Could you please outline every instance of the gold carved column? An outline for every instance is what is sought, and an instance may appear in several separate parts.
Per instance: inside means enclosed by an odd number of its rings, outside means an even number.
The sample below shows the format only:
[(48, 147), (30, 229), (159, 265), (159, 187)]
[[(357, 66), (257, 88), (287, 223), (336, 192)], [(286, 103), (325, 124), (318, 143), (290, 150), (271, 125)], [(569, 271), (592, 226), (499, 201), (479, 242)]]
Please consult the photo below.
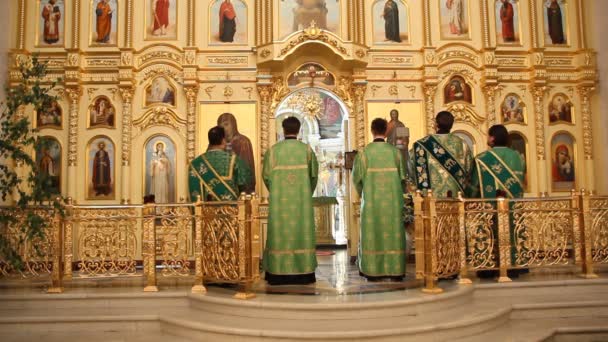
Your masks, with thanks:
[(485, 96), (486, 104), (486, 112), (487, 118), (488, 128), (497, 123), (496, 112), (496, 106), (495, 102), (496, 98), (496, 93), (498, 89), (496, 85), (487, 85), (483, 88), (483, 92)]
[(591, 191), (595, 191), (594, 167), (593, 162), (593, 143), (592, 139), (593, 135), (592, 120), (591, 102), (590, 99), (595, 87), (591, 86), (578, 86), (578, 92), (580, 96), (581, 109), (583, 136), (583, 144), (586, 182), (585, 187)]
[(79, 101), (82, 94), (82, 89), (79, 87), (72, 87), (65, 90), (69, 101), (68, 135), (68, 153), (67, 184), (67, 193), (68, 197), (76, 198), (77, 186), (77, 165), (78, 143), (78, 129), (79, 107)]
[(353, 82), (352, 89), (353, 104), (353, 108), (355, 119), (355, 141), (356, 147), (360, 150), (364, 148), (366, 144), (365, 135), (366, 128), (365, 125), (365, 95), (367, 87), (367, 81), (362, 81), (358, 82)]
[(531, 90), (533, 95), (534, 103), (535, 133), (535, 140), (537, 160), (537, 169), (538, 191), (541, 195), (547, 194), (548, 190), (548, 180), (547, 182), (548, 175), (547, 171), (548, 165), (546, 158), (546, 153), (544, 107), (544, 102), (545, 96), (548, 90), (547, 86), (533, 86)]
[(264, 84), (262, 85), (258, 85), (257, 88), (260, 98), (260, 120), (261, 142), (261, 155), (263, 156), (269, 147), (269, 123), (272, 94), (272, 88), (270, 84)]
[(187, 153), (187, 158), (188, 162), (192, 161), (195, 157), (196, 149), (196, 103), (198, 96), (199, 87), (197, 84), (192, 86), (188, 86), (184, 88), (186, 94), (187, 100), (187, 133), (186, 137)]
[(437, 85), (433, 84), (425, 84), (423, 87), (425, 104), (426, 120), (426, 124), (427, 134), (432, 134), (435, 130), (435, 98), (437, 87)]
[(131, 143), (132, 131), (132, 100), (134, 93), (134, 89), (130, 86), (125, 88), (119, 88), (122, 99), (122, 121), (121, 144), (122, 180), (123, 178), (121, 193), (121, 202), (125, 204), (129, 203), (131, 199), (130, 188), (130, 182), (125, 181), (130, 178)]

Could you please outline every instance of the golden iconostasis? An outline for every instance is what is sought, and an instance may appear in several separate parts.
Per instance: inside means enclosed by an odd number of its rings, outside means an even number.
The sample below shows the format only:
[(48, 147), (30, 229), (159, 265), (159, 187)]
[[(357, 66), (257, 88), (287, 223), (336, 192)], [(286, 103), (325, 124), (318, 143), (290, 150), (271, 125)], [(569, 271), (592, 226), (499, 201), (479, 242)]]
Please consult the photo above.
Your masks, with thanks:
[(168, 202), (187, 200), (187, 162), (207, 148), (207, 130), (217, 123), (221, 114), (230, 113), (225, 125), (236, 122), (237, 135), (248, 138), (256, 170), (257, 193), (265, 194), (260, 175), (262, 154), (281, 137), (280, 122), (285, 115), (299, 115), (305, 124), (304, 140), (318, 148), (323, 159), (335, 161), (339, 153), (359, 148), (371, 140), (368, 124), (376, 117), (388, 118), (394, 108), (410, 133), (410, 143), (432, 131), (434, 115), (441, 110), (452, 110), (457, 120), (454, 129), (478, 154), (486, 149), (487, 129), (494, 123), (505, 123), (512, 134), (512, 146), (524, 156), (527, 164), (527, 195), (566, 193), (570, 188), (593, 188), (594, 164), (592, 146), (592, 106), (596, 67), (595, 52), (586, 44), (583, 0), (449, 0), (257, 0), (83, 0), (10, 0), (16, 20), (11, 69), (36, 51), (49, 66), (48, 80), (63, 79), (53, 92), (59, 100), (42, 113), (31, 113), (33, 124), (41, 134), (55, 139), (48, 149), (33, 152), (40, 166), (52, 176), (54, 189), (80, 203), (140, 203), (147, 193)]

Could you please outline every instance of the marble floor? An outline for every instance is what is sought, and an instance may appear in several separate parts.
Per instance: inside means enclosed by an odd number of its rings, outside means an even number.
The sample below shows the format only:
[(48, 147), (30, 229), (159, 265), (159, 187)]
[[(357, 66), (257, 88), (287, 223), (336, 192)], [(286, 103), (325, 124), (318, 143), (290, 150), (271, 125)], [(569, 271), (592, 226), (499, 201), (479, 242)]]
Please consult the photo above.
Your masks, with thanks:
[(308, 285), (293, 285), (271, 286), (264, 281), (257, 282), (253, 289), (256, 293), (280, 294), (321, 295), (345, 295), (371, 293), (387, 292), (415, 288), (422, 286), (422, 282), (415, 279), (415, 268), (414, 264), (408, 264), (406, 268), (406, 276), (403, 281), (397, 282), (388, 280), (374, 281), (369, 281), (365, 278), (359, 275), (359, 271), (357, 265), (351, 264), (346, 250), (335, 250), (331, 254), (324, 250), (320, 250), (317, 256), (318, 266), (315, 273), (317, 283)]

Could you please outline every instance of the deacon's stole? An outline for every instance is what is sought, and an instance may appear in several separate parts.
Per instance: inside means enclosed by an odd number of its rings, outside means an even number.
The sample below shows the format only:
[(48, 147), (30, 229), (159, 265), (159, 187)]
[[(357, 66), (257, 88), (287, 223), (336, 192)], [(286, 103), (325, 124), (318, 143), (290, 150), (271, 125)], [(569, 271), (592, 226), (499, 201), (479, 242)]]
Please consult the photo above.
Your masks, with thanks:
[[(238, 199), (238, 192), (236, 189), (236, 184), (233, 180), (234, 175), (233, 172), (237, 156), (235, 154), (231, 154), (229, 158), (229, 163), (226, 174), (223, 174), (213, 166), (208, 157), (209, 153), (205, 153), (191, 163), (190, 168), (191, 175), (197, 176), (200, 186), (200, 193), (203, 200), (207, 199), (205, 195), (210, 195), (214, 201), (233, 201)], [(191, 193), (194, 193), (192, 188), (191, 184)]]
[(500, 189), (506, 191), (509, 198), (521, 198), (524, 191), (524, 187), (522, 182), (515, 171), (513, 170), (497, 155), (493, 151), (489, 150), (479, 156), (475, 159), (477, 174), (479, 180), (481, 197), (484, 198), (496, 198), (496, 190)]
[(459, 187), (459, 191), (463, 193), (467, 183), (465, 169), (458, 160), (451, 154), (449, 150), (445, 147), (433, 136), (430, 135), (414, 143), (414, 160), (415, 166), (414, 170), (418, 189), (423, 190), (427, 190), (433, 188), (429, 166), (432, 158), (438, 162), (448, 173)]

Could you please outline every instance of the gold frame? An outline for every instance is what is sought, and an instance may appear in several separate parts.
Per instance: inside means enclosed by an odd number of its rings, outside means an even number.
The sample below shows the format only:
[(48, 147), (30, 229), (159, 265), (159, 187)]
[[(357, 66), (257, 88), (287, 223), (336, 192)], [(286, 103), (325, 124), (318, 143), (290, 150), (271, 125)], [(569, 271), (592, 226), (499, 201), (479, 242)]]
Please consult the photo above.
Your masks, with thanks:
[[(63, 179), (62, 179), (64, 175), (63, 162), (63, 156), (64, 158), (63, 152), (64, 150), (63, 145), (58, 137), (50, 135), (43, 135), (39, 138), (51, 139), (55, 141), (56, 141), (59, 146), (60, 150), (59, 157), (59, 172), (60, 170), (59, 183), (58, 187), (60, 192), (56, 195), (61, 195), (64, 193), (63, 188)], [(33, 159), (37, 167), (39, 162), (36, 157), (37, 153), (36, 149), (34, 147), (33, 152)], [(67, 167), (66, 170), (67, 172)]]
[[(470, 84), (474, 83), (470, 81), (462, 74), (458, 73), (455, 73), (446, 78), (446, 80), (440, 88), (441, 91), (439, 95), (441, 99), (441, 106), (446, 107), (452, 104), (458, 103), (467, 104), (475, 107), (476, 99), (475, 92), (475, 88)], [(463, 100), (459, 100), (448, 102), (446, 102), (445, 93), (445, 89), (448, 85), (455, 77), (460, 77), (466, 83), (464, 84), (469, 86), (471, 95), (471, 103)]]
[(387, 0), (374, 0), (371, 5), (370, 13), (372, 17), (371, 20), (371, 46), (378, 46), (382, 48), (389, 47), (412, 46), (412, 42), (411, 35), (412, 37), (411, 22), (411, 10), (409, 5), (406, 0), (393, 0), (393, 1), (402, 3), (405, 7), (407, 11), (406, 16), (407, 21), (406, 25), (408, 34), (406, 42), (402, 41), (401, 43), (392, 42), (394, 43), (382, 42), (374, 42), (374, 34), (375, 24), (379, 19), (374, 17), (374, 7), (376, 4)]
[(442, 18), (441, 14), (442, 2), (447, 0), (438, 0), (438, 8), (437, 6), (438, 13), (437, 17), (439, 21), (439, 34), (440, 40), (447, 41), (467, 41), (472, 40), (471, 31), (472, 30), (471, 25), (471, 3), (470, 5), (471, 0), (462, 0), (466, 2), (465, 7), (466, 5), (464, 16), (465, 14), (465, 22), (467, 26), (467, 31), (466, 36), (455, 37), (453, 38), (448, 38), (443, 34), (442, 27)]
[[(365, 110), (364, 135), (365, 145), (372, 141), (371, 130), (371, 121), (373, 121), (374, 116), (370, 117), (369, 110), (370, 104), (402, 104), (406, 103), (411, 104), (419, 104), (421, 111), (418, 113), (422, 123), (422, 131), (419, 139), (427, 135), (426, 128), (426, 114), (423, 99), (412, 99), (399, 98), (395, 99), (366, 99), (363, 104)], [(410, 145), (414, 143), (415, 136), (411, 136), (415, 126), (409, 125), (411, 126), (407, 126), (410, 130)], [(356, 136), (350, 144), (351, 150), (357, 149), (356, 142)], [(405, 117), (402, 111), (400, 111), (400, 115), (403, 122), (407, 124)], [(390, 112), (388, 113), (388, 118), (384, 117), (387, 121), (390, 121)], [(354, 116), (353, 121), (357, 119)]]
[(564, 5), (566, 9), (562, 8), (562, 25), (564, 29), (564, 33), (566, 40), (566, 44), (558, 44), (548, 43), (546, 37), (545, 25), (548, 25), (546, 15), (546, 9), (545, 4), (548, 0), (541, 0), (539, 5), (536, 5), (541, 7), (542, 29), (542, 42), (544, 47), (559, 48), (572, 48), (572, 37), (570, 27), (570, 21), (568, 17), (570, 9), (566, 0), (564, 0)]
[[(520, 125), (527, 126), (528, 124), (528, 116), (527, 107), (525, 102), (519, 94), (512, 92), (506, 94), (500, 103), (500, 114), (501, 118), (500, 122), (504, 125)], [(523, 122), (515, 121), (504, 121), (504, 117), (502, 111), (504, 105), (506, 100), (508, 96), (515, 96), (519, 100), (519, 104), (522, 109)]]
[(518, 31), (519, 35), (519, 42), (507, 43), (504, 42), (500, 43), (498, 37), (499, 36), (498, 31), (498, 22), (499, 18), (496, 15), (496, 4), (502, 0), (489, 0), (492, 4), (492, 16), (494, 19), (495, 36), (496, 42), (496, 46), (507, 47), (523, 47), (523, 43), (522, 18), (522, 8), (520, 0), (508, 0), (514, 2), (517, 6), (518, 19), (517, 26)]
[(224, 47), (235, 46), (248, 46), (250, 41), (249, 36), (250, 36), (249, 19), (249, 6), (246, 0), (235, 0), (240, 1), (245, 5), (246, 16), (245, 14), (246, 20), (246, 25), (247, 29), (246, 42), (244, 43), (233, 43), (235, 42), (230, 43), (212, 42), (212, 33), (211, 20), (210, 20), (212, 12), (212, 8), (214, 4), (219, 2), (223, 2), (225, 0), (210, 0), (207, 11), (207, 15), (208, 21), (207, 19), (208, 46), (220, 46)]
[[(35, 28), (36, 26), (35, 41), (34, 48), (59, 48), (63, 49), (67, 46), (66, 43), (66, 2), (67, 0), (63, 0), (63, 10), (61, 19), (63, 22), (63, 24), (59, 26), (63, 28), (62, 35), (62, 44), (54, 45), (47, 45), (41, 43), (41, 17), (37, 17)], [(41, 14), (42, 2), (47, 0), (37, 0), (36, 14), (39, 15)]]
[[(94, 40), (94, 36), (96, 35), (96, 30), (94, 33), (95, 26), (94, 28), (95, 22), (94, 11), (96, 7), (95, 3), (101, 0), (90, 0), (89, 4), (90, 4), (88, 16), (89, 16), (89, 47), (118, 47), (120, 39), (120, 26), (119, 24), (121, 0), (116, 0), (116, 6), (115, 10), (112, 14), (113, 20), (115, 17), (116, 27), (116, 43), (111, 44), (109, 43), (99, 43)], [(114, 1), (110, 0), (108, 1)]]
[[(173, 109), (177, 108), (177, 104), (178, 96), (177, 87), (173, 84), (169, 78), (163, 75), (157, 75), (159, 76), (152, 77), (143, 88), (143, 93), (141, 97), (142, 99), (142, 108), (145, 109), (151, 108), (157, 106), (165, 106)], [(174, 106), (168, 103), (160, 102), (156, 102), (147, 104), (147, 93), (152, 84), (157, 78), (164, 78), (173, 90), (174, 96)]]
[[(117, 153), (116, 149), (116, 145), (110, 137), (106, 135), (96, 135), (89, 139), (85, 152), (85, 168), (86, 172), (85, 181), (85, 200), (98, 200), (103, 201), (116, 199), (117, 187), (116, 169), (117, 169), (116, 157)], [(113, 167), (111, 171), (112, 183), (112, 193), (111, 198), (101, 198), (93, 196), (89, 193), (89, 186), (92, 182), (92, 169), (89, 169), (91, 148), (93, 143), (96, 139), (101, 139), (105, 139), (111, 143), (113, 148), (113, 154), (108, 153), (110, 156)]]
[[(168, 203), (177, 203), (178, 198), (177, 179), (177, 148), (174, 140), (166, 134), (158, 133), (150, 136), (146, 139), (143, 145), (142, 153), (143, 153), (142, 159), (143, 163), (142, 174), (142, 196), (147, 196), (146, 191), (146, 178), (148, 162), (146, 158), (146, 148), (149, 143), (154, 139), (160, 137), (167, 138), (173, 146), (173, 151), (174, 155), (171, 161), (174, 168), (174, 171), (172, 177), (174, 184), (174, 198)], [(159, 142), (165, 145), (165, 151), (166, 149), (166, 143), (162, 141)], [(158, 142), (154, 144), (155, 146)]]
[(50, 126), (45, 125), (41, 126), (38, 125), (38, 111), (33, 110), (35, 111), (31, 112), (33, 113), (32, 127), (39, 130), (48, 129), (59, 130), (63, 130), (64, 120), (64, 112), (63, 108), (58, 100), (54, 100), (57, 104), (59, 107), (61, 111), (61, 121), (59, 125), (59, 126)]
[[(263, 134), (261, 117), (262, 119), (261, 106), (259, 101), (254, 100), (228, 101), (230, 102), (214, 100), (198, 100), (196, 103), (197, 112), (195, 125), (196, 139), (194, 152), (196, 156), (206, 152), (207, 146), (203, 146), (203, 138), (207, 141), (207, 133), (204, 128), (202, 117), (204, 112), (210, 112), (204, 109), (204, 107), (210, 105), (253, 105), (255, 113), (255, 122), (257, 127), (255, 127), (256, 137), (255, 141), (249, 136), (254, 152), (254, 161), (258, 161), (259, 167), (256, 163), (256, 168), (254, 177), (256, 178), (256, 193), (262, 193), (264, 190), (262, 175), (262, 164), (261, 162), (263, 158), (262, 141), (262, 136)], [(211, 122), (217, 122), (217, 118)], [(269, 130), (266, 134), (270, 134)], [(189, 189), (187, 189), (188, 193), (189, 195)], [(207, 130), (212, 127), (208, 127)]]
[[(549, 175), (550, 187), (552, 193), (566, 192), (570, 193), (571, 189), (577, 189), (577, 184), (581, 183), (579, 181), (581, 170), (585, 169), (581, 167), (579, 169), (579, 160), (577, 150), (578, 144), (575, 135), (570, 132), (566, 130), (558, 130), (552, 134), (549, 143), (550, 157), (549, 159), (550, 163), (549, 167), (550, 173)], [(569, 136), (572, 140), (572, 154), (574, 161), (574, 166), (575, 174), (574, 178), (573, 185), (570, 189), (566, 189), (558, 188), (554, 187), (553, 175), (552, 174), (554, 153), (553, 148), (553, 141), (559, 134), (565, 134)]]
[(314, 64), (321, 67), (324, 71), (328, 73), (332, 76), (334, 80), (334, 84), (330, 86), (323, 84), (324, 83), (318, 84), (314, 84), (313, 87), (325, 89), (335, 94), (333, 89), (328, 88), (330, 87), (335, 89), (338, 83), (338, 78), (336, 74), (328, 69), (323, 63), (316, 61), (309, 61), (300, 64), (295, 68), (287, 72), (284, 83), (287, 88), (290, 89), (290, 93), (282, 99), (283, 100), (290, 94), (295, 91), (300, 89), (309, 88), (308, 86), (301, 87), (293, 86), (289, 86), (289, 81), (290, 77), (306, 65)]
[[(509, 130), (508, 135), (515, 134), (523, 138), (525, 146), (525, 161), (524, 159), (525, 165), (525, 180), (524, 193), (529, 193), (530, 191), (532, 181), (529, 170), (531, 170), (529, 141), (526, 135), (522, 131), (518, 130)], [(515, 150), (510, 145), (509, 148)]]
[[(101, 128), (112, 129), (116, 129), (117, 119), (118, 115), (117, 114), (116, 106), (114, 105), (110, 99), (110, 98), (105, 95), (99, 95), (94, 98), (91, 102), (87, 108), (87, 124), (86, 126), (87, 130)], [(107, 125), (98, 125), (92, 126), (91, 123), (91, 110), (94, 106), (95, 102), (101, 98), (105, 98), (113, 109), (114, 109), (114, 124), (113, 126)]]
[(166, 36), (162, 36), (155, 38), (153, 34), (148, 34), (148, 15), (151, 15), (152, 7), (151, 0), (144, 0), (144, 28), (143, 32), (144, 34), (143, 41), (176, 41), (180, 39), (178, 39), (179, 33), (179, 7), (178, 5), (180, 0), (173, 0), (175, 4), (175, 38), (169, 38)]
[[(281, 20), (283, 19), (281, 15), (281, 4), (282, 0), (274, 0), (272, 4), (277, 6), (273, 6), (273, 9), (276, 9), (277, 25), (277, 29), (275, 34), (273, 31), (273, 41), (276, 37), (276, 43), (282, 43), (287, 42), (298, 34), (303, 32), (302, 30), (298, 30), (291, 32), (283, 37), (280, 36), (280, 32)], [(342, 39), (342, 21), (343, 17), (342, 5), (342, 1), (338, 0), (334, 0), (338, 3), (338, 10), (339, 16), (337, 21), (338, 23), (337, 32), (333, 32), (329, 30), (323, 29), (322, 30), (341, 39)], [(274, 26), (274, 22), (270, 24)]]
[[(572, 100), (569, 96), (562, 92), (556, 92), (549, 98), (549, 102), (546, 105), (544, 109), (547, 109), (547, 121), (550, 126), (563, 125), (572, 126), (576, 126), (576, 122), (575, 118), (576, 118), (575, 106)], [(550, 111), (548, 110), (552, 103), (555, 97), (560, 95), (564, 97), (567, 101), (565, 103), (570, 104), (571, 122), (563, 121), (559, 120), (555, 122), (550, 122)]]

